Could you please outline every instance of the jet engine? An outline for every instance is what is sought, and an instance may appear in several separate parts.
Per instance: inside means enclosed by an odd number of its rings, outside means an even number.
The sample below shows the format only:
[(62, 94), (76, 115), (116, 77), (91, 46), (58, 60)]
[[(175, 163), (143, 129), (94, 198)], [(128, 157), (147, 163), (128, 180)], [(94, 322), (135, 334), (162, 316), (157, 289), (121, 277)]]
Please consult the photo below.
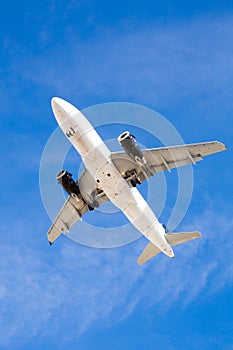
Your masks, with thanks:
[(118, 136), (118, 140), (121, 146), (134, 162), (138, 164), (141, 170), (145, 177), (146, 178), (150, 177), (148, 176), (153, 176), (153, 174), (149, 167), (143, 154), (135, 139), (135, 137), (127, 131), (124, 132)]
[(79, 187), (77, 183), (73, 180), (72, 176), (73, 175), (65, 170), (61, 170), (56, 176), (56, 178), (58, 182), (63, 188), (67, 193), (71, 195), (73, 193), (77, 195), (81, 194), (80, 193)]
[(136, 141), (134, 136), (127, 131), (126, 131), (119, 135), (118, 140), (120, 144), (125, 151), (130, 157), (133, 160), (141, 166), (145, 165), (146, 163), (146, 161), (141, 150), (140, 149)]

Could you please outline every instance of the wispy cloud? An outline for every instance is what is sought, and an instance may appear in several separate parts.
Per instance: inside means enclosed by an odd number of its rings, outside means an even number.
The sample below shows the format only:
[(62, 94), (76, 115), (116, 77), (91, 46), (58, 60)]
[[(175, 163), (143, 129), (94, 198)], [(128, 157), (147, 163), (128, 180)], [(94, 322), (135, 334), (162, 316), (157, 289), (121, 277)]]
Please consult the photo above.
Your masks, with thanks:
[[(196, 224), (204, 233), (204, 238), (175, 248), (176, 258), (172, 261), (161, 254), (150, 262), (141, 267), (136, 264), (137, 257), (146, 244), (145, 240), (141, 240), (133, 244), (118, 249), (108, 250), (99, 250), (86, 248), (62, 239), (61, 246), (51, 251), (29, 248), (23, 245), (10, 243), (2, 240), (1, 245), (1, 257), (0, 278), (1, 282), (0, 295), (1, 312), (0, 319), (0, 326), (2, 330), (0, 337), (1, 345), (13, 344), (18, 339), (23, 342), (27, 342), (33, 336), (49, 337), (59, 335), (59, 340), (77, 337), (99, 319), (106, 319), (114, 312), (116, 321), (120, 321), (134, 312), (136, 306), (140, 305), (146, 308), (156, 307), (157, 311), (171, 308), (178, 301), (181, 307), (185, 307), (202, 293), (202, 298), (207, 298), (218, 291), (233, 280), (233, 271), (230, 263), (231, 253), (229, 246), (229, 235), (233, 228), (233, 222), (227, 217), (216, 217), (215, 212), (206, 212), (196, 220)], [(11, 232), (13, 238), (20, 234), (19, 227), (14, 227)], [(215, 234), (211, 233), (213, 221), (215, 225)]]

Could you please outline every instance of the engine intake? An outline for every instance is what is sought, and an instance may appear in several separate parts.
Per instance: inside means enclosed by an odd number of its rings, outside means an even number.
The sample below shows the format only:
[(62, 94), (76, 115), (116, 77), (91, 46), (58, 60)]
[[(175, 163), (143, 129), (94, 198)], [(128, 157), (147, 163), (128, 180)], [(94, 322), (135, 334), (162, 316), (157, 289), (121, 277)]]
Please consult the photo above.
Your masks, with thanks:
[(56, 178), (58, 182), (64, 189), (67, 193), (71, 195), (73, 193), (77, 195), (81, 194), (80, 193), (79, 187), (77, 183), (73, 180), (72, 176), (73, 175), (65, 170), (61, 170), (56, 176)]
[(126, 131), (117, 137), (120, 144), (125, 151), (130, 157), (133, 160), (141, 166), (145, 165), (146, 162), (142, 152), (137, 143), (134, 136), (128, 131)]

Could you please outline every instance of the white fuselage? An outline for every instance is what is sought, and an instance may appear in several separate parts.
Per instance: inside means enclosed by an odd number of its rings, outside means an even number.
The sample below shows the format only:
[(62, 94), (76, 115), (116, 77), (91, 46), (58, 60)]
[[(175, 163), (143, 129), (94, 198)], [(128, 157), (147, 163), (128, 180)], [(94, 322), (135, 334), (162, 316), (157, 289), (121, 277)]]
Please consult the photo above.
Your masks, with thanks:
[(112, 203), (122, 210), (131, 223), (149, 240), (168, 256), (173, 258), (174, 254), (169, 243), (166, 241), (164, 229), (151, 209), (138, 190), (134, 187), (130, 187), (126, 180), (122, 176), (111, 160), (111, 153), (103, 141), (89, 122), (78, 109), (69, 103), (59, 98), (52, 98), (52, 105), (53, 111), (60, 127), (81, 156), (86, 167), (96, 181), (96, 186), (101, 188)]

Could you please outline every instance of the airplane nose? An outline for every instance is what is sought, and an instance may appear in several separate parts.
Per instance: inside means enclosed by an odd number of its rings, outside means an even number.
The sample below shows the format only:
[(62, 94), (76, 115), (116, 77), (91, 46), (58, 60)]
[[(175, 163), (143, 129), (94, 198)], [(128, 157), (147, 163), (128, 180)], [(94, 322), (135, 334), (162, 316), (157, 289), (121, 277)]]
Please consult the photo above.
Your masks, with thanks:
[(60, 119), (64, 119), (65, 113), (63, 112), (65, 112), (64, 108), (63, 104), (64, 106), (63, 100), (57, 97), (53, 97), (51, 101), (52, 109), (54, 114), (56, 118), (60, 120)]
[(51, 103), (52, 109), (58, 108), (57, 107), (59, 104), (59, 98), (58, 97), (54, 97), (51, 99)]
[(77, 113), (77, 109), (72, 105), (68, 102), (62, 99), (57, 97), (53, 97), (51, 100), (52, 109), (55, 116), (58, 121), (59, 122), (63, 122), (69, 116), (73, 115)]

